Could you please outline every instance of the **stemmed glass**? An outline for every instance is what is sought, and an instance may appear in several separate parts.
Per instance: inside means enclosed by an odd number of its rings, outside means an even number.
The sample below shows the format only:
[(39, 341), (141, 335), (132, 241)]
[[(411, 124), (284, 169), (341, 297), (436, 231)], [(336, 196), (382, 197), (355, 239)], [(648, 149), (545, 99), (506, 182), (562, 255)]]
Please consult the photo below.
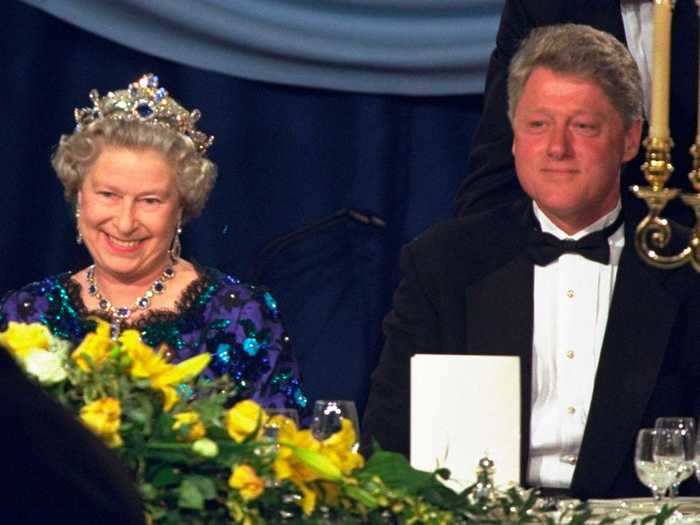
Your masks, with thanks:
[(297, 427), (299, 426), (299, 418), (298, 413), (295, 409), (281, 408), (267, 408), (266, 411), (269, 417), (263, 428), (263, 432), (266, 437), (276, 440), (281, 430), (292, 423)]
[(349, 420), (353, 427), (356, 439), (352, 450), (357, 450), (359, 446), (359, 422), (355, 405), (352, 401), (342, 400), (317, 400), (314, 405), (312, 422), (310, 428), (312, 434), (316, 439), (323, 440), (329, 437), (333, 434), (342, 429), (342, 420)]
[(682, 437), (685, 460), (681, 464), (677, 474), (677, 478), (671, 486), (669, 492), (670, 498), (672, 499), (678, 496), (680, 483), (692, 476), (695, 466), (695, 442), (696, 438), (695, 431), (695, 423), (693, 418), (685, 417), (661, 417), (656, 419), (654, 427), (676, 430), (680, 433)]
[(677, 430), (673, 429), (656, 428), (654, 429), (641, 429), (638, 434), (635, 451), (635, 470), (640, 481), (651, 490), (655, 500), (659, 502), (666, 492), (676, 480), (680, 466), (685, 462), (685, 453), (682, 434)]

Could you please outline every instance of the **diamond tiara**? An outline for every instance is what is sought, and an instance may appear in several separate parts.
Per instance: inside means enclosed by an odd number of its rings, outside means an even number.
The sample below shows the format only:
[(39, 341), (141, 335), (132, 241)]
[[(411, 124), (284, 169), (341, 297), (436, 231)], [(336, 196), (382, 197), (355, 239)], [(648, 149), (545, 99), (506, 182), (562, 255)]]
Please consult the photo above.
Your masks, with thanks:
[(129, 85), (127, 89), (107, 93), (104, 97), (100, 97), (97, 90), (92, 90), (89, 94), (93, 107), (75, 108), (74, 113), (78, 131), (93, 122), (105, 119), (135, 121), (164, 126), (190, 138), (195, 145), (199, 155), (205, 155), (215, 138), (196, 129), (195, 125), (201, 116), (201, 112), (196, 109), (189, 112), (168, 95), (167, 91), (163, 87), (159, 87), (159, 78), (155, 75), (148, 73)]

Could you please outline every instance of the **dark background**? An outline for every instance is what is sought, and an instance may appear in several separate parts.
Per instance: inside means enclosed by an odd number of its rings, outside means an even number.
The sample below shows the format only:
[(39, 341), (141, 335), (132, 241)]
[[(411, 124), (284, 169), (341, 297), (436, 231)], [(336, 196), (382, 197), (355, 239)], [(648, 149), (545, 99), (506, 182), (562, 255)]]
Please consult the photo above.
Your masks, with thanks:
[[(0, 143), (4, 182), (0, 197), (1, 293), (50, 274), (79, 268), (89, 262), (85, 251), (76, 245), (73, 219), (48, 159), (61, 134), (73, 130), (73, 108), (89, 105), (88, 90), (122, 89), (144, 72), (156, 72), (165, 88), (186, 107), (202, 110), (201, 129), (217, 137), (209, 157), (219, 164), (220, 178), (202, 217), (184, 228), (183, 256), (270, 287), (279, 302), (287, 328), (291, 336), (311, 398), (351, 398), (364, 408), (369, 376), (381, 348), (380, 322), (389, 307), (396, 281), (399, 247), (433, 223), (451, 216), (454, 193), (465, 172), (468, 147), (480, 112), (481, 96), (433, 97), (381, 96), (287, 87), (239, 79), (176, 64), (122, 47), (18, 2), (1, 2), (0, 71)], [(341, 210), (357, 210), (328, 219)]]

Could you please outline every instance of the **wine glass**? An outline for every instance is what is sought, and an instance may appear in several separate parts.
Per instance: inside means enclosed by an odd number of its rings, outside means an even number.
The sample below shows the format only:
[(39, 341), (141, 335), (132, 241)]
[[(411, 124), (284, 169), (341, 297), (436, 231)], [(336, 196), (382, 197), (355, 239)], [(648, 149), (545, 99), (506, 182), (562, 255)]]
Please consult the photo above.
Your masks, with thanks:
[(659, 502), (676, 479), (680, 466), (685, 460), (685, 454), (682, 435), (678, 430), (659, 428), (653, 429), (641, 429), (638, 433), (635, 451), (635, 470), (640, 481), (651, 490), (655, 500)]
[(322, 440), (326, 439), (335, 433), (341, 430), (343, 420), (349, 420), (352, 424), (355, 435), (355, 442), (352, 449), (356, 451), (359, 446), (359, 425), (356, 407), (352, 401), (344, 400), (317, 400), (314, 405), (312, 422), (310, 428), (313, 436), (317, 439)]
[(278, 436), (282, 430), (293, 424), (297, 429), (299, 425), (299, 418), (298, 413), (295, 409), (283, 408), (266, 408), (265, 410), (269, 416), (263, 427), (263, 435), (277, 441)]
[(677, 478), (670, 488), (669, 494), (672, 499), (678, 495), (680, 483), (692, 476), (695, 466), (695, 442), (696, 438), (695, 431), (695, 423), (693, 418), (685, 417), (661, 417), (656, 419), (655, 424), (655, 428), (665, 428), (679, 431), (682, 437), (685, 456), (685, 460), (678, 471)]

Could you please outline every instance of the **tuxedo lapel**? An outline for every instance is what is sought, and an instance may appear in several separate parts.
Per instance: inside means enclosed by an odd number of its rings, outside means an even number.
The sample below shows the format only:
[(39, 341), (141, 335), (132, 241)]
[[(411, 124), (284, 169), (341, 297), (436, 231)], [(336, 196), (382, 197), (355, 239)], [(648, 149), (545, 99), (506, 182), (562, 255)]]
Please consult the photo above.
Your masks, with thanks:
[(661, 287), (653, 274), (654, 270), (644, 265), (634, 252), (633, 239), (628, 236), (621, 260), (596, 376), (593, 396), (577, 464), (572, 481), (572, 492), (583, 498), (599, 496), (609, 490), (629, 454), (647, 404), (656, 384), (658, 375), (669, 341), (671, 329), (679, 307), (676, 300)]
[(523, 255), (518, 255), (494, 271), (468, 286), (466, 292), (466, 351), (470, 354), (493, 355), (515, 355), (520, 357), (521, 404), (521, 483), (525, 479), (529, 438), (531, 383), (531, 363), (533, 312), (533, 264)]

